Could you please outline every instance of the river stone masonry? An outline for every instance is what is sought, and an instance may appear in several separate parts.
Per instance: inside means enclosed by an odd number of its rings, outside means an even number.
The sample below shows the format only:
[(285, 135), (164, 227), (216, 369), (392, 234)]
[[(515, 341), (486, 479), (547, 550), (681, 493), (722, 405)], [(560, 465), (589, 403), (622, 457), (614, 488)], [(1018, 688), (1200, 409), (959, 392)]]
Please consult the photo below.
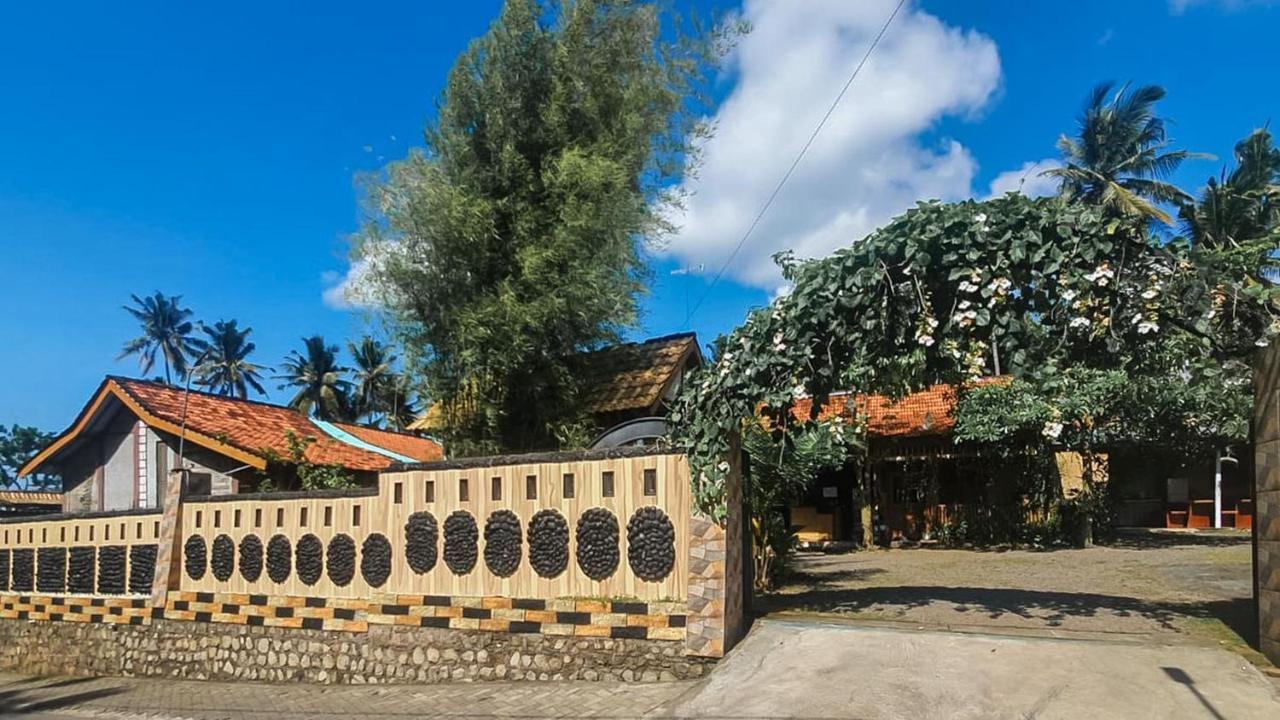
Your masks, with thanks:
[(39, 675), (149, 676), (209, 680), (241, 680), (338, 684), (422, 683), (495, 680), (554, 681), (558, 680), (669, 681), (701, 677), (709, 669), (710, 661), (685, 656), (682, 642), (479, 632), (377, 625), (358, 637), (344, 632), (157, 620), (147, 625), (117, 625), (50, 622), (0, 622), (0, 670)]

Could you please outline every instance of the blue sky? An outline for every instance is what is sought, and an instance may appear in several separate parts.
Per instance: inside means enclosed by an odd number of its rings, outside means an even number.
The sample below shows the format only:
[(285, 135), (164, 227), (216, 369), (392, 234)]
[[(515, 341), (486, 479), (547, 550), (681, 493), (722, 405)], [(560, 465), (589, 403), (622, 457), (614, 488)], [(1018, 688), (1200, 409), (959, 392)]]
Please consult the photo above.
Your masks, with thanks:
[[(6, 300), (0, 308), (0, 420), (61, 430), (106, 373), (137, 374), (135, 361), (114, 359), (136, 327), (120, 307), (131, 293), (178, 293), (207, 322), (232, 317), (253, 327), (260, 363), (275, 364), (306, 335), (320, 333), (337, 343), (369, 329), (367, 313), (334, 307), (322, 298), (348, 271), (346, 239), (360, 219), (352, 176), (404, 155), (420, 138), (453, 59), (496, 16), (498, 1), (465, 3), (118, 3), (10, 3), (0, 13), (0, 260)], [(711, 147), (684, 232), (653, 257), (655, 281), (637, 337), (693, 328), (707, 341), (731, 328), (778, 289), (766, 257), (787, 246), (814, 256), (851, 241), (918, 198), (981, 196), (1017, 177), (1023, 165), (1052, 159), (1056, 135), (1070, 128), (1086, 91), (1103, 78), (1164, 84), (1171, 94), (1162, 107), (1178, 144), (1221, 158), (1187, 165), (1176, 180), (1196, 188), (1228, 157), (1235, 140), (1278, 114), (1280, 97), (1270, 89), (1280, 8), (1269, 3), (1151, 0), (1147, 2), (1003, 3), (927, 0), (909, 5), (756, 235), (689, 323), (685, 319), (750, 218), (823, 111), (891, 5), (887, 0), (802, 4), (748, 2), (742, 11), (757, 24), (719, 87), (722, 134)], [(672, 275), (670, 271), (702, 263), (703, 274)]]

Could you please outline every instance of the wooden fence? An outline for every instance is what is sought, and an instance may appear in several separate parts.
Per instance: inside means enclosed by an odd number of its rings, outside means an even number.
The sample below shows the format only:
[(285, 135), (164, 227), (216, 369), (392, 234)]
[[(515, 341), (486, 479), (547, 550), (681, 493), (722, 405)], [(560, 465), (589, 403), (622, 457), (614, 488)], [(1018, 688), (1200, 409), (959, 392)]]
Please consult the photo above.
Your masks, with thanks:
[[(182, 558), (181, 591), (362, 598), (376, 594), (537, 598), (584, 597), (625, 597), (648, 601), (685, 599), (687, 591), (688, 525), (691, 501), (688, 467), (683, 455), (645, 453), (603, 458), (563, 459), (566, 455), (512, 457), (479, 464), (441, 462), (381, 475), (376, 492), (306, 496), (230, 496), (185, 502), (175, 550)], [(323, 548), (323, 572), (316, 576), (317, 564), (303, 558)]]
[(63, 515), (0, 520), (0, 591), (20, 593), (44, 593), (100, 595), (146, 595), (150, 593), (155, 564), (155, 552), (160, 532), (160, 513), (156, 511), (125, 511), (77, 516)]

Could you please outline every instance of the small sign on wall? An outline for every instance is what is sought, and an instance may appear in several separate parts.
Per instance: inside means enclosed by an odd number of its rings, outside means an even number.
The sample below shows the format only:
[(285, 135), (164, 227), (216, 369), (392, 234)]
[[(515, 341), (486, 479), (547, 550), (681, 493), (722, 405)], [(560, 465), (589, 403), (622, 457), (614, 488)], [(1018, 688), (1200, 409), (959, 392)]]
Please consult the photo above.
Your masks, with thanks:
[(822, 489), (822, 497), (825, 499), (831, 499), (838, 498), (838, 487), (834, 486), (824, 486)]

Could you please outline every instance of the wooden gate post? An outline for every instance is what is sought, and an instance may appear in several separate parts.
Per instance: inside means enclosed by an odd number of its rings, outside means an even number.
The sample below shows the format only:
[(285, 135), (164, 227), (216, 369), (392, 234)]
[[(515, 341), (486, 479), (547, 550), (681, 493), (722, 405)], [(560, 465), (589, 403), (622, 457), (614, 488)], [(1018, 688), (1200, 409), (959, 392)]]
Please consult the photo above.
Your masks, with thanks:
[(160, 527), (160, 535), (157, 542), (157, 554), (151, 596), (152, 607), (161, 607), (166, 603), (168, 590), (178, 588), (180, 569), (176, 550), (177, 535), (181, 522), (181, 503), (189, 471), (184, 468), (170, 471), (164, 499), (163, 511)]

